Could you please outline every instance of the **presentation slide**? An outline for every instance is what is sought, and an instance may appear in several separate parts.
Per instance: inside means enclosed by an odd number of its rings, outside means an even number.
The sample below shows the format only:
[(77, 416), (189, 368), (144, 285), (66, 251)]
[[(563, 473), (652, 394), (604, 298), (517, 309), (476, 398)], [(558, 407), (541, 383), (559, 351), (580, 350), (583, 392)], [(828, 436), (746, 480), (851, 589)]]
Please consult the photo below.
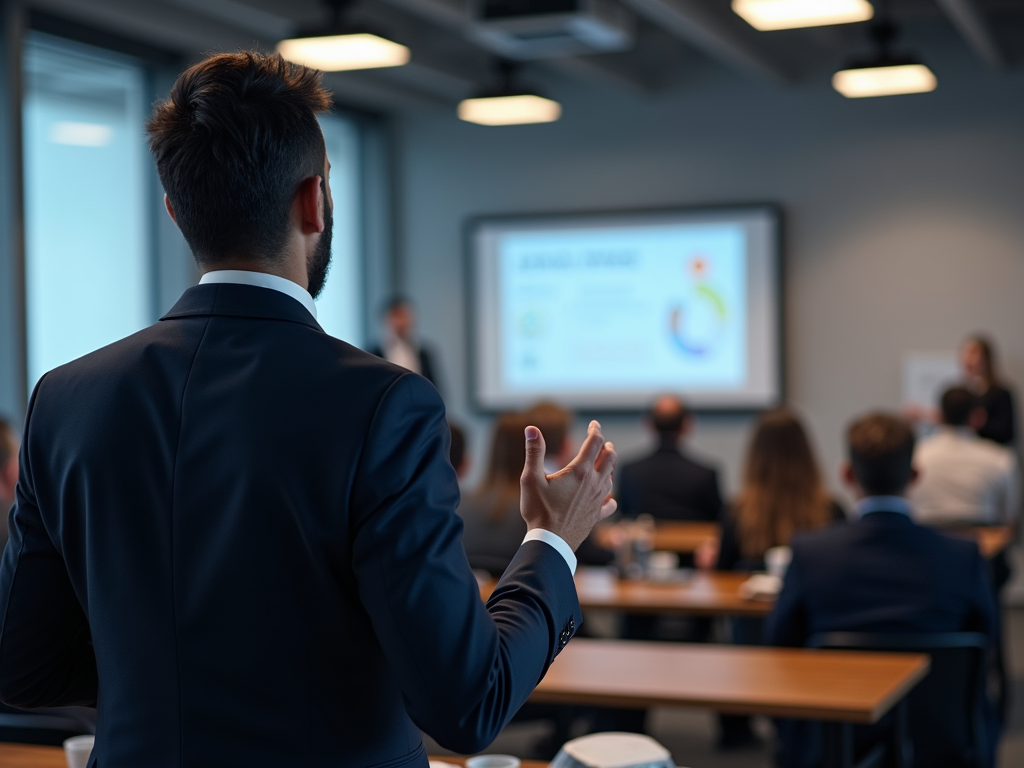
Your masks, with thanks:
[(770, 208), (754, 209), (527, 219), (484, 219), (475, 221), (470, 240), (473, 278), (474, 388), (478, 405), (488, 409), (519, 407), (541, 398), (551, 398), (577, 408), (618, 409), (645, 408), (659, 393), (683, 394), (695, 407), (762, 408), (778, 402), (777, 214)]

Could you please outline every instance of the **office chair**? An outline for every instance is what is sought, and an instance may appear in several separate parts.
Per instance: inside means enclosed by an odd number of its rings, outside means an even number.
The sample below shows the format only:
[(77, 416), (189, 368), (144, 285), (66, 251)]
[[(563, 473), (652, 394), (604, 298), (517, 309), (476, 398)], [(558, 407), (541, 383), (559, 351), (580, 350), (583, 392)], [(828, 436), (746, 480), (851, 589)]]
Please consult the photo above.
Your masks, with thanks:
[[(924, 653), (931, 657), (930, 673), (908, 694), (906, 705), (906, 742), (902, 743), (896, 732), (900, 731), (893, 717), (884, 719), (880, 725), (858, 730), (858, 742), (867, 744), (867, 751), (879, 754), (884, 751), (888, 762), (921, 768), (991, 768), (994, 758), (986, 726), (987, 695), (985, 683), (989, 645), (985, 635), (963, 632), (937, 633), (901, 633), (897, 634), (836, 632), (815, 635), (808, 642), (809, 647), (834, 649)], [(902, 749), (903, 755), (893, 754)]]

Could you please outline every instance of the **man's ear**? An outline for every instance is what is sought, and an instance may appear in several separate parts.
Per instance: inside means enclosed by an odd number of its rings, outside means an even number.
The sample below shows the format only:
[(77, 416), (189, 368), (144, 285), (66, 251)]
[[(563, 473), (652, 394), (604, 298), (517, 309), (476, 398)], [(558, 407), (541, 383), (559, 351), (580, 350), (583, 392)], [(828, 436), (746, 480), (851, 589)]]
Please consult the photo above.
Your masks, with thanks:
[(165, 192), (164, 199), (165, 207), (169, 216), (173, 222), (177, 225), (175, 213), (171, 202), (168, 195)]
[(987, 421), (987, 414), (984, 408), (975, 408), (971, 413), (968, 420), (968, 425), (972, 430), (977, 431), (984, 427)]
[(844, 461), (840, 466), (840, 475), (843, 483), (851, 487), (855, 487), (858, 485), (856, 477), (853, 471), (851, 463), (848, 461)]
[(910, 478), (907, 487), (909, 488), (914, 486), (919, 480), (921, 476), (920, 472), (916, 466), (912, 466)]
[(303, 234), (322, 233), (326, 227), (326, 222), (324, 216), (324, 200), (321, 175), (305, 179), (300, 186), (296, 198), (297, 207), (301, 220)]

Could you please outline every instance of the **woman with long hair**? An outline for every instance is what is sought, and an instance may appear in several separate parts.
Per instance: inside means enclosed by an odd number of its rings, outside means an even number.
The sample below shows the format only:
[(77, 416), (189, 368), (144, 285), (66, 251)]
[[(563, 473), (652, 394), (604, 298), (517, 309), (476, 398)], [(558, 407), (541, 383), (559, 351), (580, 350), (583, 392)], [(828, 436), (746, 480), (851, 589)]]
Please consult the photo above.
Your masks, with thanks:
[(987, 416), (985, 424), (977, 431), (979, 436), (1003, 445), (1011, 445), (1015, 442), (1016, 432), (1015, 406), (1013, 394), (998, 374), (996, 355), (993, 343), (985, 336), (976, 334), (965, 340), (960, 349), (960, 363), (968, 386), (980, 396)]
[(799, 418), (791, 411), (783, 409), (765, 413), (758, 421), (747, 451), (742, 488), (724, 522), (717, 564), (719, 570), (764, 570), (764, 554), (775, 546), (788, 546), (795, 533), (819, 529), (844, 518), (843, 512), (830, 496), (806, 432)]
[(490, 454), (484, 479), (475, 491), (467, 495), (457, 511), (464, 521), (463, 543), (472, 568), (488, 571), (492, 576), (500, 576), (514, 557), (526, 534), (526, 524), (520, 513), (520, 478), (525, 462), (525, 445), (523, 435), (526, 424), (523, 416), (513, 413), (498, 415), (495, 421)]

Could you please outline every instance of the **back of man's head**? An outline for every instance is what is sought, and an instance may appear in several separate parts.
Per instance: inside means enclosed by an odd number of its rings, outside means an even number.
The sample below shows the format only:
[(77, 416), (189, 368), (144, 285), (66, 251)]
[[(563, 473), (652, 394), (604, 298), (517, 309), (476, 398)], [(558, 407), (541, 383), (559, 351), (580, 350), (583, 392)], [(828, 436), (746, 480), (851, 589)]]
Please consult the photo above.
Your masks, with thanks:
[(524, 413), (523, 416), (528, 425), (536, 426), (540, 430), (545, 442), (549, 456), (560, 458), (565, 449), (572, 420), (572, 413), (556, 403), (549, 401), (542, 401), (537, 403)]
[(325, 145), (316, 115), (330, 108), (330, 97), (321, 84), (321, 72), (287, 62), (280, 57), (247, 52), (215, 55), (189, 68), (178, 77), (167, 100), (157, 105), (146, 127), (161, 182), (174, 211), (175, 220), (201, 267), (232, 260), (279, 262), (287, 238), (293, 202), (302, 181), (316, 176), (325, 177)]
[[(9, 422), (0, 417), (0, 515), (6, 515), (9, 507), (14, 502), (15, 490), (18, 477), (18, 446), (14, 431)], [(6, 530), (5, 517), (0, 522), (0, 531)]]
[(915, 443), (915, 435), (911, 424), (901, 417), (881, 412), (875, 412), (862, 417), (853, 422), (848, 429), (847, 436), (849, 461), (854, 478), (866, 496), (903, 495), (913, 476), (913, 458)]
[(973, 415), (982, 407), (980, 398), (973, 392), (965, 387), (955, 386), (948, 389), (943, 393), (940, 404), (942, 423), (949, 426), (959, 427), (968, 425), (971, 421)]
[(654, 404), (649, 415), (652, 424), (662, 441), (668, 442), (676, 440), (682, 435), (689, 416), (689, 412), (685, 404), (676, 397), (667, 395), (659, 398)]

